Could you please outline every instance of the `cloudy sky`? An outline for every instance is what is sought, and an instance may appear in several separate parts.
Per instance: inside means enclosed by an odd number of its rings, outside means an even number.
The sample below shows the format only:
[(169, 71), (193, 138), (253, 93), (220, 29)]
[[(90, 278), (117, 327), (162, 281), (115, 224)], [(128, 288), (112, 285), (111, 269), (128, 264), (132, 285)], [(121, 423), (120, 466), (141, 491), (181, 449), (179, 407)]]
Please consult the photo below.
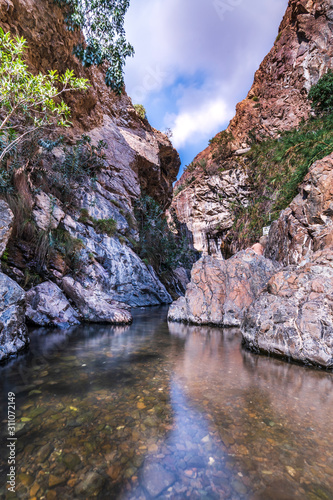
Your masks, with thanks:
[(225, 128), (235, 112), (235, 105), (246, 96), (253, 81), (254, 72), (273, 44), (278, 32), (278, 28), (289, 0), (132, 0), (125, 22), (127, 38), (135, 48), (135, 57), (127, 60), (125, 72), (126, 89), (134, 104), (144, 104), (150, 124), (164, 132), (169, 127), (173, 132), (172, 142), (179, 152), (184, 166), (191, 162), (196, 154), (203, 150), (214, 135)]

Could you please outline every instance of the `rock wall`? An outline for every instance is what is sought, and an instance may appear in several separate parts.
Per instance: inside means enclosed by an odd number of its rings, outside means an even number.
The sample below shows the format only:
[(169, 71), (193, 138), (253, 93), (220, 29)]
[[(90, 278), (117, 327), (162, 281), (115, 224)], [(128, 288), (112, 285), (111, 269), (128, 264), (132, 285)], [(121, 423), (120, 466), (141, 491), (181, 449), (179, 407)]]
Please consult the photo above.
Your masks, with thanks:
[[(94, 183), (88, 181), (77, 185), (73, 192), (70, 206), (62, 202), (45, 186), (37, 192), (30, 191), (28, 195), (34, 222), (41, 232), (47, 233), (61, 228), (83, 243), (76, 251), (79, 262), (79, 271), (68, 266), (60, 254), (51, 261), (46, 278), (54, 282), (62, 289), (65, 277), (74, 277), (78, 287), (86, 287), (92, 295), (107, 296), (109, 301), (123, 302), (132, 306), (154, 305), (171, 302), (171, 297), (152, 269), (142, 262), (132, 249), (134, 241), (139, 239), (132, 206), (144, 190), (165, 208), (171, 203), (172, 187), (178, 173), (180, 162), (178, 154), (166, 136), (152, 128), (147, 121), (138, 116), (129, 97), (124, 93), (120, 96), (115, 94), (105, 85), (103, 71), (97, 68), (83, 68), (81, 64), (73, 55), (73, 48), (82, 38), (81, 33), (72, 33), (66, 30), (62, 10), (51, 0), (0, 0), (0, 25), (4, 30), (24, 37), (28, 44), (27, 61), (31, 70), (45, 73), (52, 69), (62, 73), (68, 68), (74, 70), (76, 76), (89, 79), (90, 87), (87, 91), (67, 94), (65, 99), (71, 108), (73, 127), (67, 131), (67, 140), (72, 143), (84, 133), (90, 136), (94, 144), (101, 140), (107, 143), (105, 165)], [(11, 241), (6, 262), (6, 272), (20, 283), (24, 284), (26, 271), (35, 258), (34, 251), (28, 243)], [(90, 220), (111, 219), (116, 220), (116, 233), (110, 236), (96, 232)], [(87, 214), (85, 222), (79, 221), (83, 208)], [(123, 316), (128, 321), (131, 317), (124, 311)]]
[[(27, 334), (27, 329), (25, 323), (25, 292), (17, 283), (1, 272), (0, 273), (0, 361), (1, 361), (23, 349), (28, 344), (29, 340)], [(0, 259), (3, 254), (10, 236), (13, 219), (13, 215), (8, 206), (1, 199), (0, 204)]]
[(333, 153), (323, 159), (316, 162), (311, 166), (308, 173), (299, 188), (299, 194), (292, 202), (286, 210), (282, 211), (278, 220), (272, 223), (265, 252), (266, 257), (279, 261), (285, 265), (300, 264), (310, 261), (313, 253), (333, 245), (333, 223), (332, 219), (333, 213)]
[(224, 260), (209, 256), (204, 256), (193, 266), (190, 283), (187, 287), (185, 297), (181, 297), (169, 307), (168, 321), (185, 322), (196, 324), (208, 324), (224, 326), (239, 326), (243, 318), (244, 311), (255, 299), (266, 285), (268, 280), (279, 268), (278, 264), (257, 254), (252, 248), (237, 254), (228, 260)]
[(282, 356), (306, 363), (318, 365), (328, 368), (333, 368), (333, 310), (332, 306), (333, 278), (333, 210), (332, 202), (333, 188), (333, 154), (322, 160), (315, 162), (300, 187), (300, 192), (287, 209), (282, 212), (279, 219), (272, 224), (265, 253), (266, 257), (274, 258), (286, 266), (270, 279), (262, 294), (256, 299), (245, 313), (242, 329), (244, 344), (252, 350)]
[(266, 137), (276, 137), (280, 131), (288, 130), (298, 125), (302, 119), (309, 117), (310, 107), (307, 96), (309, 90), (327, 70), (333, 68), (333, 6), (331, 0), (318, 1), (310, 0), (290, 0), (273, 48), (263, 61), (255, 75), (254, 82), (246, 99), (237, 105), (235, 117), (231, 121), (226, 132), (216, 136), (208, 148), (199, 154), (177, 183), (173, 203), (180, 221), (186, 224), (193, 233), (195, 247), (206, 254), (221, 256), (220, 249), (222, 242), (222, 254), (229, 256), (224, 251), (223, 242), (235, 219), (234, 213), (237, 206), (246, 207), (251, 193), (251, 186), (248, 177), (248, 164), (245, 155), (252, 139)]

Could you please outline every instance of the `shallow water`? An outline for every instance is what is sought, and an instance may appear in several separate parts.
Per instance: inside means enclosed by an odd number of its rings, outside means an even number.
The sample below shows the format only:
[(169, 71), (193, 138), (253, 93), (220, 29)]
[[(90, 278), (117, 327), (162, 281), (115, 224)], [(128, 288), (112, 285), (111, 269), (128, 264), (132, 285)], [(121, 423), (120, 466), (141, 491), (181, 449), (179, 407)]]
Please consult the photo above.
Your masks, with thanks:
[[(136, 311), (133, 325), (128, 327), (82, 326), (63, 332), (45, 329), (31, 331), (31, 349), (0, 368), (1, 404), (0, 498), (21, 498), (70, 499), (74, 498), (129, 499), (169, 498), (174, 499), (251, 499), (256, 500), (333, 499), (333, 374), (251, 354), (241, 348), (239, 331), (165, 323), (167, 308), (153, 308)], [(16, 394), (16, 493), (6, 493), (7, 457), (7, 394), (10, 390)]]

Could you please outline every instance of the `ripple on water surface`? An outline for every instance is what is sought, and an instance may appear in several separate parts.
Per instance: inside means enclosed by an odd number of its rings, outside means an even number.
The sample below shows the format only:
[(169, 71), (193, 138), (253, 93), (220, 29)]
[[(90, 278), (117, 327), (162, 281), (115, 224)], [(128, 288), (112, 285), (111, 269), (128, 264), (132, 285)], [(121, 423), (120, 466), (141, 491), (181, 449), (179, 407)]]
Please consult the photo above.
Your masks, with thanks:
[(136, 311), (133, 325), (126, 327), (115, 327), (99, 325), (81, 326), (65, 331), (39, 329), (31, 332), (31, 347), (29, 351), (0, 368), (1, 392), (1, 409), (0, 498), (6, 498), (6, 475), (8, 471), (6, 444), (7, 391), (16, 392), (17, 442), (17, 484), (15, 496), (7, 494), (7, 498), (21, 498), (70, 499), (74, 498), (131, 499), (169, 498), (174, 499), (333, 500), (332, 373), (302, 367), (277, 360), (254, 355), (241, 348), (239, 331), (166, 323), (166, 307)]

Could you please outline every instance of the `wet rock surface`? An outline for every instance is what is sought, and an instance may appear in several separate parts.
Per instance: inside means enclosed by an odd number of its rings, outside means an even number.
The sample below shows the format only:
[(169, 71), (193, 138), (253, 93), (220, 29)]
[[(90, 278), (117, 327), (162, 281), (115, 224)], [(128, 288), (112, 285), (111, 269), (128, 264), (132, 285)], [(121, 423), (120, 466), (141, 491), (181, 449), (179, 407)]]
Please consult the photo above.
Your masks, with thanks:
[(45, 282), (29, 290), (26, 294), (25, 300), (26, 302), (26, 317), (29, 322), (35, 325), (44, 326), (53, 326), (63, 328), (67, 328), (80, 323), (79, 319), (79, 315), (73, 308), (64, 294), (58, 286), (51, 282)]
[(16, 353), (25, 347), (29, 342), (26, 325), (25, 324), (25, 302), (24, 304), (25, 293), (23, 289), (15, 282), (11, 278), (0, 272), (0, 361), (1, 361)]
[[(31, 350), (17, 361), (0, 368), (0, 377), (16, 394), (17, 438), (17, 498), (83, 498), (148, 500), (152, 498), (234, 500), (291, 498), (296, 500), (329, 498), (333, 487), (332, 436), (326, 430), (332, 426), (332, 378), (330, 373), (287, 364), (275, 359), (257, 356), (240, 348), (240, 331), (171, 323), (168, 327), (165, 321), (166, 309), (156, 308), (137, 312), (132, 326), (80, 325), (69, 331), (38, 329), (31, 332)], [(5, 498), (6, 455), (0, 454), (0, 499)], [(6, 420), (6, 393), (0, 393), (0, 424)], [(1, 439), (6, 437), (6, 426), (1, 425)]]
[(333, 368), (333, 315), (332, 311), (333, 283), (333, 252), (330, 248), (314, 254), (311, 262), (300, 267), (292, 266), (281, 271), (273, 276), (269, 281), (265, 292), (260, 295), (249, 308), (245, 314), (242, 330), (244, 342), (250, 349), (287, 357), (297, 361), (318, 365), (328, 368)]
[(230, 326), (236, 326), (241, 323), (244, 309), (249, 306), (262, 290), (271, 276), (275, 273), (279, 265), (259, 255), (252, 248), (239, 253), (227, 260), (218, 259), (210, 256), (204, 256), (194, 265), (191, 275), (191, 282), (187, 287), (186, 296), (180, 298), (169, 307), (168, 321), (182, 321), (197, 324), (212, 324)]

